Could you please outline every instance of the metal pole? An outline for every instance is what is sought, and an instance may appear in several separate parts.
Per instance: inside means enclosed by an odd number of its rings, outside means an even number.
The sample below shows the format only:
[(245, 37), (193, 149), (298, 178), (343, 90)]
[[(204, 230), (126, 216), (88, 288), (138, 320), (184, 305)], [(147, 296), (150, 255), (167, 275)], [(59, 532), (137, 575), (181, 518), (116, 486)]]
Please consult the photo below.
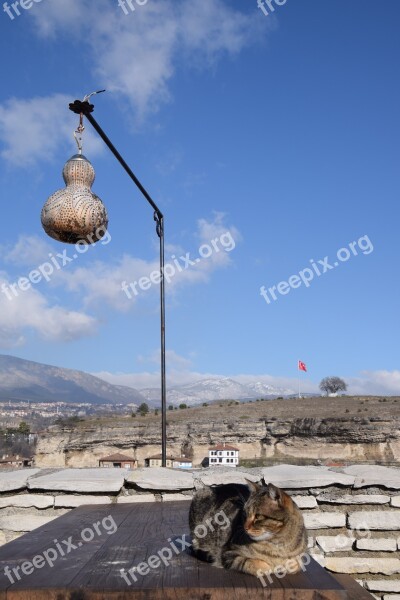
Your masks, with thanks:
[(162, 213), (147, 191), (138, 179), (105, 133), (91, 114), (95, 106), (86, 101), (77, 100), (69, 105), (69, 109), (76, 114), (84, 114), (93, 127), (106, 144), (113, 154), (154, 210), (154, 219), (156, 222), (156, 229), (160, 242), (160, 302), (161, 348), (161, 401), (162, 423), (162, 466), (166, 468), (167, 447), (166, 424), (166, 384), (165, 331), (165, 291), (164, 268), (165, 261), (164, 238), (164, 217)]
[(159, 222), (160, 257), (160, 271), (161, 275), (160, 286), (161, 327), (161, 403), (162, 425), (162, 466), (166, 468), (167, 460), (167, 446), (166, 423), (166, 413), (167, 409), (166, 402), (166, 357), (165, 334), (165, 290), (164, 267), (165, 258), (164, 245), (164, 218), (161, 214)]

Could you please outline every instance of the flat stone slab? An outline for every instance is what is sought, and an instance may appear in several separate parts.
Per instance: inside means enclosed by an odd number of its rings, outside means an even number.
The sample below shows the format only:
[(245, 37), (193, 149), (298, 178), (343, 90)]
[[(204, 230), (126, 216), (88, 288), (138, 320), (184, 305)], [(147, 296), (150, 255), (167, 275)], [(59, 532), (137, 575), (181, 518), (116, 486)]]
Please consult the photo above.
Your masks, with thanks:
[(370, 591), (393, 592), (400, 592), (400, 580), (388, 580), (366, 580), (365, 585), (366, 589)]
[(288, 489), (314, 488), (325, 487), (336, 484), (352, 486), (355, 478), (351, 475), (334, 472), (327, 468), (323, 467), (288, 465), (283, 464), (271, 467), (267, 467), (262, 469), (263, 478), (266, 483), (272, 483), (280, 487)]
[(317, 536), (316, 541), (318, 545), (323, 551), (328, 553), (332, 552), (336, 552), (347, 551), (351, 550), (355, 539), (354, 537), (343, 535), (338, 535), (336, 536)]
[(144, 502), (153, 502), (157, 501), (156, 497), (152, 494), (138, 494), (136, 495), (119, 496), (116, 503), (120, 504), (128, 504)]
[(125, 481), (128, 483), (133, 483), (142, 489), (159, 490), (188, 490), (194, 488), (194, 481), (192, 473), (174, 469), (159, 467), (153, 468), (145, 468), (135, 470), (125, 475)]
[(350, 495), (352, 494), (339, 495), (331, 493), (323, 493), (317, 496), (317, 501), (322, 503), (343, 504), (386, 504), (390, 502), (390, 496), (386, 495), (374, 494), (362, 494)]
[(346, 527), (346, 515), (344, 514), (332, 512), (322, 512), (315, 511), (311, 512), (303, 512), (304, 521), (307, 529), (318, 529), (333, 528)]
[(391, 575), (400, 573), (400, 560), (393, 558), (373, 558), (361, 557), (357, 558), (351, 557), (326, 557), (325, 567), (329, 570), (338, 573), (344, 573), (348, 574), (359, 573), (365, 573)]
[(400, 469), (396, 468), (391, 468), (378, 465), (353, 465), (341, 470), (344, 473), (355, 477), (354, 488), (360, 488), (368, 486), (381, 486), (390, 489), (400, 489)]
[(400, 496), (392, 496), (390, 502), (391, 506), (398, 508), (400, 508)]
[(357, 550), (377, 551), (385, 551), (392, 552), (397, 550), (397, 540), (393, 538), (371, 538), (367, 539), (361, 539), (357, 540), (356, 545)]
[(23, 489), (27, 487), (28, 478), (35, 474), (40, 472), (40, 469), (32, 469), (23, 469), (10, 472), (0, 472), (0, 492), (14, 491)]
[(28, 488), (49, 491), (86, 492), (119, 492), (123, 486), (125, 474), (122, 469), (107, 468), (92, 468), (82, 469), (70, 468), (60, 470), (52, 473), (28, 479)]
[(11, 507), (22, 508), (31, 508), (44, 509), (53, 507), (54, 503), (54, 497), (52, 496), (35, 494), (22, 494), (8, 497), (0, 497), (0, 509), (5, 508)]
[(48, 523), (57, 518), (56, 516), (47, 516), (29, 515), (25, 515), (17, 514), (19, 515), (0, 516), (0, 529), (7, 531), (22, 532), (29, 532), (39, 527)]
[(191, 501), (191, 497), (184, 494), (175, 493), (171, 493), (169, 494), (162, 494), (162, 499), (164, 502), (173, 501)]
[(325, 566), (325, 555), (317, 550), (313, 549), (315, 550), (310, 551), (309, 553), (312, 558), (323, 567)]
[(109, 496), (105, 496), (69, 495), (61, 495), (55, 497), (54, 502), (54, 506), (57, 508), (75, 508), (83, 505), (87, 505), (108, 504), (112, 502)]
[[(257, 483), (261, 483), (261, 474), (257, 474), (240, 470), (240, 469), (230, 467), (224, 468), (222, 466), (195, 473), (196, 480), (204, 485), (209, 486), (215, 485), (237, 483), (246, 485), (246, 479)], [(197, 484), (196, 482), (196, 487), (201, 487)]]
[(316, 498), (313, 496), (303, 496), (299, 495), (301, 496), (291, 496), (292, 499), (300, 509), (308, 509), (315, 508), (318, 506)]
[(349, 514), (349, 525), (351, 529), (372, 530), (396, 530), (400, 529), (400, 510), (387, 511), (381, 510), (382, 511), (377, 510), (375, 511), (357, 511)]

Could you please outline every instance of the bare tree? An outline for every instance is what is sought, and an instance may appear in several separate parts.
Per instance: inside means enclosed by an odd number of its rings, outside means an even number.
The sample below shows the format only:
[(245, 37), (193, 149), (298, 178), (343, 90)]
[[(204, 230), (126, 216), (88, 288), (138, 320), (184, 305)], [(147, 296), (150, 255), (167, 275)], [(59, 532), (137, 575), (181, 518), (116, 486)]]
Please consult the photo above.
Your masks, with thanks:
[(326, 377), (321, 380), (319, 387), (320, 389), (328, 394), (333, 394), (339, 391), (347, 391), (347, 385), (344, 380), (336, 376), (329, 376), (331, 377)]

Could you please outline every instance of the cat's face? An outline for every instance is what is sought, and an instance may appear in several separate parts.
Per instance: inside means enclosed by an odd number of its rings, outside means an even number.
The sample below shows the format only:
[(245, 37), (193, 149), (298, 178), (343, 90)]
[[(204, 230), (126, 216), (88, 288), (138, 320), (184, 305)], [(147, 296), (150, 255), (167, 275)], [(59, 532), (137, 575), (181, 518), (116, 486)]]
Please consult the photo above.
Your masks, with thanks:
[(288, 501), (290, 498), (283, 492), (271, 484), (267, 486), (261, 486), (248, 481), (251, 493), (244, 507), (244, 511), (246, 516), (244, 526), (246, 532), (252, 540), (259, 541), (270, 540), (281, 531), (288, 519), (289, 511)]

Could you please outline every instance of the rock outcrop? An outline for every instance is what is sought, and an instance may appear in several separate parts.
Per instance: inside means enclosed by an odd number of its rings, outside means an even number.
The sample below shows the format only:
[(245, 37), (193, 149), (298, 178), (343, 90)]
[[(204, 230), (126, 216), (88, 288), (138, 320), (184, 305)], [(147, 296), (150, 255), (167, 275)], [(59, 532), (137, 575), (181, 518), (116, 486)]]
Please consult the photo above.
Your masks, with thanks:
[[(207, 456), (209, 445), (223, 442), (239, 447), (241, 459), (270, 458), (282, 462), (286, 459), (332, 460), (359, 462), (365, 461), (394, 462), (400, 459), (400, 420), (381, 418), (354, 417), (348, 418), (240, 419), (228, 418), (215, 422), (199, 418), (190, 422), (182, 421), (169, 423), (167, 430), (168, 452), (178, 455), (183, 451), (192, 456), (194, 465), (200, 465)], [(55, 427), (39, 436), (36, 459), (36, 465), (42, 467), (85, 467), (98, 466), (98, 459), (105, 455), (120, 451), (130, 455), (143, 464), (145, 458), (160, 452), (160, 424), (156, 421), (144, 421), (122, 418), (109, 425), (80, 424), (78, 429), (62, 429)]]

